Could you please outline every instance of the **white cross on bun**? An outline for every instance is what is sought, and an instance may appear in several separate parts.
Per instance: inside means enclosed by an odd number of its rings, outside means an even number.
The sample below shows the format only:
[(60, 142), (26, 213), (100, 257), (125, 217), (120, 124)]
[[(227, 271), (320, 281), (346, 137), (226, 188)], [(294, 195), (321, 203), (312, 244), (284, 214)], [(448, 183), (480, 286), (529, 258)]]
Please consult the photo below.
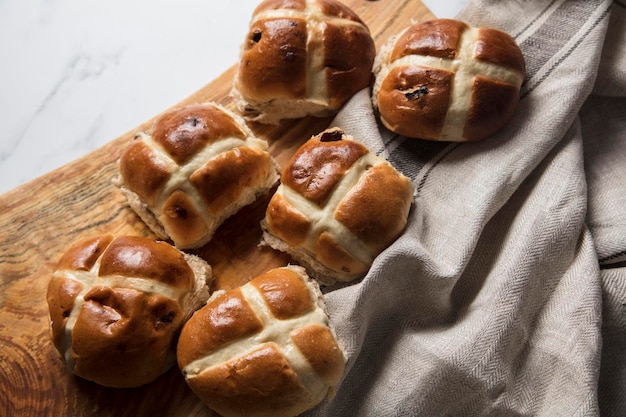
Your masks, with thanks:
[(246, 119), (267, 124), (277, 124), (283, 119), (293, 119), (308, 116), (324, 117), (332, 115), (356, 92), (370, 85), (375, 54), (375, 45), (367, 25), (349, 8), (337, 0), (265, 0), (254, 11), (247, 36), (241, 47), (239, 63), (233, 85), (232, 94), (238, 109)]
[(297, 415), (315, 406), (333, 391), (343, 375), (345, 358), (330, 327), (318, 284), (307, 276), (303, 267), (287, 266), (271, 270), (228, 292), (216, 292), (205, 306), (197, 311), (183, 328), (177, 345), (178, 363), (188, 385), (206, 405), (224, 417), (284, 417)]
[(398, 237), (405, 227), (413, 196), (413, 187), (411, 181), (396, 170), (389, 162), (369, 151), (366, 147), (344, 133), (341, 129), (331, 128), (310, 139), (298, 149), (283, 171), (280, 185), (270, 201), (262, 224), (264, 244), (289, 254), (322, 284), (329, 285), (339, 281), (347, 282), (363, 276), (369, 269), (375, 257)]
[(151, 382), (176, 363), (175, 348), (179, 331), (194, 311), (203, 305), (209, 299), (209, 287), (213, 279), (211, 267), (199, 257), (183, 253), (166, 242), (158, 242), (142, 237), (122, 236), (116, 237), (110, 234), (81, 239), (71, 246), (60, 259), (48, 287), (47, 294), (52, 338), (55, 349), (69, 371), (81, 377), (109, 387), (135, 387)]
[(114, 181), (127, 198), (130, 206), (154, 232), (159, 238), (172, 241), (177, 248), (184, 249), (197, 248), (207, 243), (224, 220), (272, 189), (279, 180), (278, 166), (268, 151), (268, 146), (265, 141), (255, 137), (242, 118), (216, 103), (205, 103), (183, 107), (166, 112), (157, 119), (151, 131), (139, 134), (122, 155), (119, 162), (120, 174)]
[(431, 140), (460, 142), (481, 140), (501, 129), (510, 121), (518, 105), (520, 88), (525, 77), (525, 62), (521, 50), (511, 36), (497, 29), (472, 27), (461, 21), (450, 19), (437, 19), (412, 25), (396, 36), (390, 38), (377, 55), (374, 66), (375, 80), (372, 95), (373, 104), (382, 122), (389, 130), (408, 137)]

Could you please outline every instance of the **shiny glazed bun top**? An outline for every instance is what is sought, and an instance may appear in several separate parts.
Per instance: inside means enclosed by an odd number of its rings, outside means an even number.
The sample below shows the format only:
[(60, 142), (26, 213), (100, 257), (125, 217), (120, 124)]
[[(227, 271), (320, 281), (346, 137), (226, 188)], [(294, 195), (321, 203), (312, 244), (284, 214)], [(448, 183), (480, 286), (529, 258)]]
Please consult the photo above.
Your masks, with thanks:
[(71, 246), (59, 261), (48, 287), (47, 295), (53, 344), (57, 352), (72, 373), (105, 386), (118, 387), (135, 387), (152, 381), (175, 363), (175, 346), (181, 327), (194, 311), (205, 303), (209, 296), (209, 285), (212, 279), (210, 266), (200, 258), (182, 253), (165, 242), (157, 242), (141, 237), (103, 235), (82, 239)]
[(264, 242), (273, 248), (287, 252), (301, 264), (307, 267), (310, 274), (324, 284), (331, 284), (337, 281), (350, 281), (362, 276), (366, 273), (377, 255), (397, 238), (405, 227), (413, 197), (413, 187), (410, 180), (399, 172), (387, 161), (371, 152), (364, 146), (338, 128), (331, 128), (310, 139), (298, 149), (283, 171), (280, 185), (270, 201), (262, 224)]
[(472, 27), (461, 21), (450, 19), (437, 19), (412, 25), (397, 36), (391, 38), (378, 54), (374, 67), (375, 80), (372, 99), (384, 125), (392, 131), (409, 137), (445, 141), (475, 141), (483, 139), (497, 131), (507, 124), (513, 115), (519, 101), (519, 91), (525, 76), (525, 62), (521, 50), (511, 36), (497, 29)]
[(279, 181), (277, 166), (268, 151), (266, 142), (255, 137), (240, 117), (223, 107), (214, 103), (205, 103), (186, 106), (168, 111), (157, 119), (151, 131), (138, 134), (122, 155), (119, 163), (120, 175), (115, 182), (126, 196), (131, 207), (161, 239), (171, 239), (179, 249), (198, 248), (207, 243), (224, 220), (271, 189)]
[(241, 49), (240, 61), (235, 79), (233, 92), (238, 108), (246, 118), (266, 123), (275, 123), (282, 119), (297, 118), (309, 115), (326, 116), (333, 114), (356, 92), (370, 85), (372, 67), (375, 55), (375, 46), (368, 28), (354, 12), (337, 0), (266, 0), (259, 5), (254, 12), (247, 37)]
[(278, 417), (295, 416), (316, 405), (331, 393), (343, 375), (345, 359), (330, 327), (319, 286), (306, 275), (303, 268), (294, 265), (270, 270), (242, 286), (223, 293), (216, 293), (205, 306), (196, 312), (183, 328), (178, 345), (178, 363), (187, 383), (205, 404), (225, 417)]

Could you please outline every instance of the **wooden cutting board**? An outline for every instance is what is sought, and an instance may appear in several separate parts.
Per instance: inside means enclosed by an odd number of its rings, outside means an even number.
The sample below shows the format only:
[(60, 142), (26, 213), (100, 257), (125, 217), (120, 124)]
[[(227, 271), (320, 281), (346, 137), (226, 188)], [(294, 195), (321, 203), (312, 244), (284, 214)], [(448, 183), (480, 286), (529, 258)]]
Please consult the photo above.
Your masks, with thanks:
[[(59, 256), (75, 241), (83, 237), (106, 233), (154, 236), (130, 209), (122, 195), (110, 182), (116, 171), (116, 160), (137, 131), (148, 129), (150, 120), (86, 156), (5, 194), (0, 199), (0, 416), (186, 416), (215, 416), (191, 393), (176, 366), (152, 383), (136, 389), (113, 389), (105, 388), (70, 375), (54, 353), (48, 333), (48, 312), (45, 297), (47, 285)], [(267, 200), (262, 200), (242, 210), (222, 226), (211, 243), (196, 252), (213, 266), (217, 287), (227, 289), (243, 284), (253, 277), (273, 267), (284, 265), (288, 260), (283, 254), (257, 247), (261, 233), (258, 224), (263, 216)], [(391, 35), (406, 27), (413, 20), (426, 20), (435, 16), (418, 0), (343, 0), (366, 22), (379, 46)], [(302, 143), (328, 126), (332, 119), (302, 119), (271, 127), (260, 125), (250, 126), (258, 136), (268, 140), (271, 152), (282, 166)], [(233, 67), (174, 107), (190, 103), (216, 101), (234, 110), (229, 93), (234, 72)]]

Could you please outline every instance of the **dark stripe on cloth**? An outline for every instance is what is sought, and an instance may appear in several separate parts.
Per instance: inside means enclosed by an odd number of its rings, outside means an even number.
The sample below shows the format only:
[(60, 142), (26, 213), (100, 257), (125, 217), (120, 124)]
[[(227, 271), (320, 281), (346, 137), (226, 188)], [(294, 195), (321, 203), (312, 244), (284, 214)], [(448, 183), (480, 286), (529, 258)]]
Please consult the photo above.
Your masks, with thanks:
[[(521, 96), (525, 97), (544, 81), (563, 61), (573, 53), (582, 42), (609, 14), (610, 3), (584, 33), (578, 34), (581, 28), (589, 17), (589, 13), (587, 7), (589, 2), (566, 1), (553, 12), (549, 19), (530, 37), (520, 44), (522, 51), (533, 51), (524, 54), (526, 59), (527, 69), (527, 80)], [(538, 80), (532, 80), (550, 60), (557, 55), (562, 55), (541, 76)], [(559, 54), (561, 47), (571, 39), (578, 37), (568, 50)], [(600, 0), (595, 0), (595, 8), (601, 6), (604, 2)]]

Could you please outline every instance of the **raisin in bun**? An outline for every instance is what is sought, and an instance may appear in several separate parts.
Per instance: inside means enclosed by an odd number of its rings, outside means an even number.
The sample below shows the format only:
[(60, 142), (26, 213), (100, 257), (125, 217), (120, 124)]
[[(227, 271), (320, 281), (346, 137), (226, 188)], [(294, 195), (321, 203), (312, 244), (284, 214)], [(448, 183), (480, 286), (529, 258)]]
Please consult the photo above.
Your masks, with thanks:
[(140, 237), (102, 235), (78, 241), (62, 256), (50, 281), (47, 292), (52, 338), (55, 350), (71, 372), (85, 379), (110, 387), (135, 387), (151, 382), (176, 363), (175, 350), (178, 336), (184, 322), (209, 299), (209, 286), (212, 280), (211, 267), (199, 257), (182, 253), (169, 244)]
[(376, 155), (344, 133), (341, 129), (334, 128), (327, 130), (312, 138), (298, 149), (283, 171), (280, 185), (270, 201), (261, 225), (264, 231), (262, 243), (289, 254), (299, 263), (307, 268), (310, 274), (323, 284), (332, 284), (337, 281), (351, 281), (364, 275), (377, 255), (395, 240), (404, 229), (413, 197), (413, 188), (411, 182), (384, 159)]
[(397, 36), (391, 38), (378, 54), (374, 66), (375, 81), (373, 89), (372, 100), (382, 122), (389, 130), (408, 137), (442, 141), (478, 141), (494, 133), (506, 125), (513, 115), (519, 101), (519, 91), (525, 76), (525, 62), (521, 51), (513, 38), (503, 31), (489, 28), (474, 28), (461, 21), (450, 19), (437, 19), (412, 25)]
[(235, 77), (232, 93), (238, 109), (247, 119), (268, 124), (276, 124), (282, 119), (291, 119), (309, 116), (325, 117), (334, 114), (350, 97), (363, 88), (370, 87), (372, 66), (375, 56), (375, 45), (368, 28), (355, 12), (337, 0), (265, 0), (254, 11), (247, 36), (241, 47), (239, 63)]
[(343, 375), (345, 358), (330, 327), (322, 296), (317, 283), (309, 278), (302, 267), (288, 266), (271, 270), (253, 279), (245, 285), (226, 292), (216, 292), (205, 306), (196, 312), (183, 328), (179, 339), (177, 353), (179, 366), (189, 386), (206, 405), (224, 417), (244, 416), (249, 417), (275, 417), (294, 416), (314, 407), (333, 391)]
[(224, 220), (274, 187), (279, 178), (277, 164), (268, 152), (268, 144), (263, 140), (256, 138), (240, 117), (216, 103), (208, 103), (188, 106), (169, 111), (158, 118), (150, 132), (138, 134), (119, 160), (120, 175), (113, 181), (124, 193), (131, 207), (154, 232), (160, 239), (169, 239), (180, 249), (197, 248), (207, 243)]

